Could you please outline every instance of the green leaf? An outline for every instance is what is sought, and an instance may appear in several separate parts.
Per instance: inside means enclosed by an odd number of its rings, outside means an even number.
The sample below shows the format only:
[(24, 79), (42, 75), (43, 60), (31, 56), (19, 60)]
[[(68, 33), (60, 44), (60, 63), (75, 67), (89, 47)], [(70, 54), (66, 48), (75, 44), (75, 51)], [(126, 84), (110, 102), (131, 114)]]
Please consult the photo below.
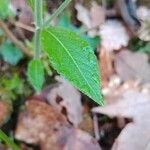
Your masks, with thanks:
[(88, 43), (79, 37), (76, 33), (69, 31), (66, 29), (55, 27), (48, 27), (50, 28), (43, 29), (41, 35), (41, 44), (43, 49), (47, 54), (49, 57), (50, 61), (55, 69), (62, 75), (67, 79), (77, 88), (86, 94), (96, 102), (101, 105), (103, 104), (102, 97), (100, 93), (100, 89), (99, 74), (98, 67), (94, 53)]
[(65, 12), (63, 16), (60, 17), (58, 24), (58, 26), (66, 28), (79, 34), (79, 35), (82, 39), (87, 41), (93, 49), (94, 50), (96, 50), (97, 46), (100, 41), (100, 39), (97, 35), (97, 37), (90, 37), (86, 34), (83, 34), (79, 33), (83, 30), (80, 28), (78, 28), (71, 23), (71, 19), (70, 14), (69, 12)]
[(20, 49), (16, 48), (13, 44), (7, 41), (8, 42), (3, 43), (0, 47), (0, 55), (2, 55), (2, 57), (4, 60), (5, 61), (10, 64), (12, 65), (16, 65), (23, 57), (23, 55)]
[(27, 4), (31, 7), (32, 10), (34, 10), (34, 0), (27, 0)]
[(13, 150), (20, 150), (20, 147), (19, 149), (18, 145), (15, 144), (13, 140), (8, 137), (1, 129), (0, 131), (0, 140), (4, 141), (6, 144), (7, 145)]
[(9, 6), (9, 0), (0, 0), (0, 19), (4, 19), (8, 17), (11, 13), (10, 14), (10, 10), (8, 6)]
[(30, 82), (36, 91), (39, 92), (41, 89), (44, 82), (44, 68), (42, 62), (40, 60), (34, 59), (35, 60), (31, 60), (28, 66), (28, 70), (27, 71), (28, 78)]
[(20, 79), (18, 75), (18, 73), (17, 75), (16, 73), (12, 75), (11, 78), (12, 79), (7, 79), (1, 80), (1, 81), (6, 89), (9, 91), (15, 91), (19, 94), (22, 94), (23, 92), (23, 80)]

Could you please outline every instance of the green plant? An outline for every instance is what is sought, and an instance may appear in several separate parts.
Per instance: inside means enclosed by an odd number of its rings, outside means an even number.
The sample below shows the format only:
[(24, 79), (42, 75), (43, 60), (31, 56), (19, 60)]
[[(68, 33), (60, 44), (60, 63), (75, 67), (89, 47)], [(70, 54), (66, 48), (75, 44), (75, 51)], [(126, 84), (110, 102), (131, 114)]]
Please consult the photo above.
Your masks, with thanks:
[(0, 139), (3, 141), (14, 150), (20, 150), (20, 148), (11, 140), (13, 139), (10, 139), (1, 129), (0, 131)]
[[(89, 42), (85, 41), (85, 37), (79, 35), (79, 33), (76, 33), (64, 28), (60, 27), (54, 27), (50, 25), (51, 21), (56, 17), (67, 7), (71, 0), (65, 0), (55, 12), (46, 20), (44, 18), (44, 0), (27, 0), (31, 7), (34, 13), (35, 30), (34, 39), (34, 57), (29, 63), (27, 71), (27, 75), (30, 82), (36, 91), (36, 92), (40, 92), (44, 82), (44, 73), (43, 56), (47, 55), (53, 68), (66, 79), (70, 81), (74, 86), (94, 100), (97, 104), (103, 105), (102, 97), (100, 91), (100, 87), (98, 66), (96, 60), (96, 56), (95, 56), (91, 46)], [(22, 58), (22, 54), (16, 49), (15, 49), (11, 43), (5, 42), (1, 47), (1, 54), (4, 60), (12, 65), (16, 65), (21, 58)], [(16, 39), (12, 38), (17, 47), (22, 48), (24, 53), (28, 54), (28, 56), (32, 56), (26, 51), (26, 49), (20, 42), (16, 42)], [(5, 1), (6, 2), (1, 2), (0, 11), (2, 11), (8, 7), (9, 0)], [(10, 34), (7, 30), (3, 22), (0, 21), (0, 24), (6, 34)], [(4, 19), (8, 17), (8, 12), (7, 15), (0, 15), (0, 19)], [(12, 59), (15, 53), (16, 59)], [(13, 48), (13, 52), (9, 50)]]
[[(44, 82), (44, 65), (43, 56), (47, 55), (49, 59), (50, 63), (57, 71), (60, 74), (66, 79), (70, 81), (74, 86), (94, 100), (97, 104), (103, 105), (103, 100), (100, 91), (100, 86), (98, 66), (96, 60), (96, 58), (92, 49), (91, 45), (95, 45), (92, 43), (90, 46), (91, 39), (89, 39), (89, 43), (83, 39), (87, 39), (85, 35), (83, 36), (79, 35), (80, 30), (73, 32), (67, 29), (60, 27), (54, 27), (50, 25), (51, 21), (56, 17), (67, 7), (71, 0), (65, 0), (59, 8), (46, 20), (44, 20), (44, 15), (43, 11), (44, 7), (43, 0), (27, 0), (31, 7), (34, 13), (35, 28), (34, 43), (34, 57), (29, 63), (27, 71), (27, 75), (30, 82), (36, 91), (36, 92), (40, 92)], [(23, 49), (22, 51), (30, 57), (31, 57), (31, 54), (27, 52), (26, 48), (22, 43), (17, 41), (11, 34), (7, 29), (2, 20), (6, 19), (11, 14), (8, 8), (9, 0), (4, 1), (0, 0), (0, 25), (6, 34), (10, 35), (12, 42), (17, 45), (18, 48), (14, 47), (14, 46), (8, 39), (3, 43), (0, 48), (0, 55), (5, 61), (11, 65), (16, 65), (23, 56), (23, 54), (18, 50)], [(14, 76), (14, 80), (1, 83), (6, 85), (11, 89), (15, 90), (22, 85), (17, 76)], [(5, 142), (6, 142), (8, 146), (11, 146), (13, 150), (17, 150), (19, 149), (0, 129), (0, 139)], [(15, 55), (17, 57), (12, 57)], [(13, 95), (11, 97), (15, 98)]]
[[(99, 80), (98, 67), (94, 53), (92, 49), (88, 43), (84, 40), (80, 38), (77, 34), (66, 29), (59, 27), (54, 27), (49, 25), (53, 19), (61, 13), (72, 0), (66, 0), (50, 17), (50, 18), (43, 22), (43, 0), (34, 0), (34, 11), (35, 29), (34, 55), (34, 59), (29, 63), (28, 70), (28, 76), (31, 83), (37, 92), (41, 90), (44, 80), (44, 69), (41, 59), (40, 61), (41, 55), (41, 48), (45, 54), (46, 53), (49, 58), (51, 65), (56, 69), (58, 73), (62, 75), (68, 80), (77, 88), (90, 97), (99, 104), (103, 105), (102, 97), (100, 93), (100, 85)], [(33, 0), (32, 3), (33, 5)]]

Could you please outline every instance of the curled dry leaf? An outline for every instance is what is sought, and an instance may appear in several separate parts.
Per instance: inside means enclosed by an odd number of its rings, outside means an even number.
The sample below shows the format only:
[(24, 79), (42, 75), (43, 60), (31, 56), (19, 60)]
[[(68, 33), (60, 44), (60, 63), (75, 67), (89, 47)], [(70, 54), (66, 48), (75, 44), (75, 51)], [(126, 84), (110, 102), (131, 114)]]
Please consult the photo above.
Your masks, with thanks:
[(62, 112), (65, 107), (65, 109), (67, 114), (67, 118), (72, 124), (76, 126), (81, 122), (82, 118), (82, 108), (81, 99), (81, 95), (69, 82), (65, 80), (61, 77), (57, 76), (56, 79), (59, 83), (59, 85), (50, 90), (50, 91), (47, 96), (47, 99), (48, 101), (57, 111)]
[(31, 100), (26, 103), (26, 109), (19, 117), (19, 119), (15, 135), (16, 139), (23, 141), (30, 144), (35, 144), (40, 146), (41, 150), (70, 150), (70, 146), (72, 150), (76, 150), (77, 147), (78, 149), (79, 150), (87, 150), (87, 147), (93, 150), (100, 150), (100, 148), (97, 142), (91, 136), (84, 132), (69, 126), (62, 114), (53, 109), (52, 106), (49, 105), (40, 101), (32, 100)]
[(102, 108), (94, 108), (93, 110), (94, 112), (104, 114), (109, 116), (110, 117), (120, 117), (129, 118), (133, 120), (133, 122), (127, 124), (120, 134), (116, 141), (115, 142), (112, 148), (112, 150), (125, 150), (129, 149), (136, 150), (138, 149), (139, 150), (147, 149), (149, 145), (150, 134), (150, 125), (149, 127), (150, 121), (149, 117), (150, 113), (150, 94), (144, 94), (140, 92), (136, 91), (129, 90), (124, 93), (122, 98), (116, 103), (111, 104), (106, 106)]
[(135, 53), (128, 50), (123, 50), (125, 51), (122, 51), (118, 54), (116, 55), (115, 60), (115, 68), (117, 73), (123, 81), (132, 80), (140, 79), (141, 81), (145, 83), (146, 82), (150, 82), (150, 66), (148, 62), (148, 56), (146, 54), (142, 53)]
[(105, 49), (109, 51), (118, 50), (123, 47), (127, 46), (128, 45), (129, 37), (124, 26), (118, 21), (112, 20), (114, 21), (109, 21), (111, 20), (107, 21), (102, 25), (101, 24), (99, 33), (101, 37), (101, 44)]

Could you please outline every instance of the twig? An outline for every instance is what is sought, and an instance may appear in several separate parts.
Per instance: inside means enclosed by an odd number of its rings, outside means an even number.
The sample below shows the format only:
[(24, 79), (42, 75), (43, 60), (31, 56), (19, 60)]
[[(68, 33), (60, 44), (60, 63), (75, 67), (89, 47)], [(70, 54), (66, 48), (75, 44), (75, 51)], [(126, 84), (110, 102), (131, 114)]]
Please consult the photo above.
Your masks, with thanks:
[(35, 31), (34, 27), (29, 26), (20, 22), (14, 22), (14, 25), (21, 28), (31, 32), (35, 32)]
[(23, 23), (19, 21), (14, 20), (14, 18), (10, 17), (9, 18), (9, 22), (17, 27), (24, 29), (31, 32), (35, 32), (35, 28), (26, 24)]
[(69, 4), (72, 0), (65, 0), (55, 12), (51, 15), (49, 19), (47, 19), (47, 20), (44, 24), (44, 26), (48, 26), (52, 20), (60, 14)]
[(19, 41), (9, 29), (5, 23), (1, 20), (0, 21), (0, 28), (4, 31), (6, 35), (16, 46), (17, 47), (22, 50), (23, 53), (29, 57), (32, 57), (32, 53)]

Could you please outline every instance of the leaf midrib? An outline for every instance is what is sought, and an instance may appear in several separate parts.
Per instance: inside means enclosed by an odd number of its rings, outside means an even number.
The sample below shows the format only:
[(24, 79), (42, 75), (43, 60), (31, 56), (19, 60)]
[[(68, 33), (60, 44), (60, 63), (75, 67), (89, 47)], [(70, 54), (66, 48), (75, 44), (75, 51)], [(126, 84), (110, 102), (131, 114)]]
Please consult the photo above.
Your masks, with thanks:
[(84, 79), (90, 88), (92, 92), (93, 91), (94, 94), (97, 98), (97, 96), (94, 91), (92, 87), (91, 86), (82, 73), (79, 66), (78, 65), (75, 61), (72, 56), (67, 49), (59, 39), (59, 38), (54, 35), (54, 34), (49, 31), (45, 31), (47, 32), (53, 36), (60, 44), (61, 46), (62, 44), (62, 46), (70, 57), (79, 71), (81, 75)]

